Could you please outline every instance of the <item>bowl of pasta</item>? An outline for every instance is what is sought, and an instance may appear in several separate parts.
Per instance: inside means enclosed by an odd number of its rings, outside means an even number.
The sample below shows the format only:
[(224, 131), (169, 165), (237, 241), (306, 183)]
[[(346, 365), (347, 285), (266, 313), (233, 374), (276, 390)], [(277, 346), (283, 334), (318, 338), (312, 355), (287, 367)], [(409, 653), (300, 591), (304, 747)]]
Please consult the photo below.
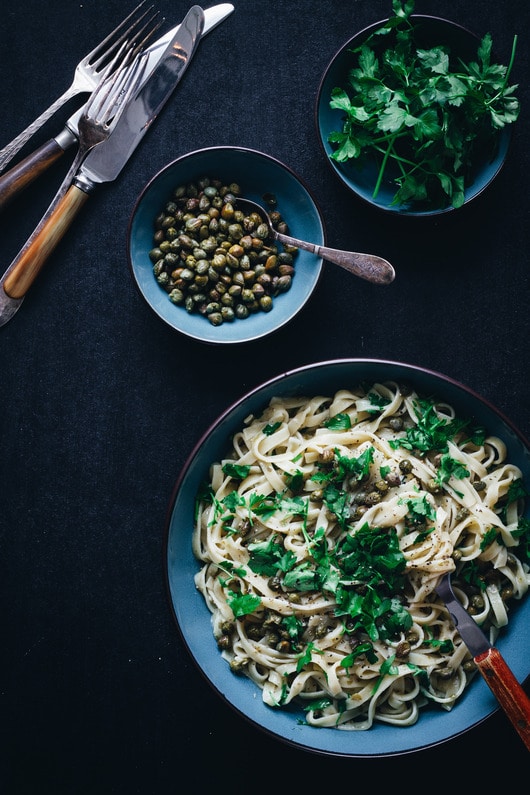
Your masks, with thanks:
[(530, 618), (529, 504), (530, 452), (526, 439), (498, 409), (464, 385), (440, 373), (412, 365), (383, 360), (343, 359), (315, 363), (280, 374), (243, 396), (219, 417), (197, 442), (175, 484), (166, 525), (166, 575), (171, 608), (185, 646), (210, 684), (240, 715), (278, 739), (312, 752), (352, 757), (397, 755), (433, 746), (475, 727), (496, 711), (498, 705), (475, 666), (435, 588), (443, 574), (450, 571), (457, 596), (496, 645), (520, 682), (529, 674), (530, 640), (524, 629)]

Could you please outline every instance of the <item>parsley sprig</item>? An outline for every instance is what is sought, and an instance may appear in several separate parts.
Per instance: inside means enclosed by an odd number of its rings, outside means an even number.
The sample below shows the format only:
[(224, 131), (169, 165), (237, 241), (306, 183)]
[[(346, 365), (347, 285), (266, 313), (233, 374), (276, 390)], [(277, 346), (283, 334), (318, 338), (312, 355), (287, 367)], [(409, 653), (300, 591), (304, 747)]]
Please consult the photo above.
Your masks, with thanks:
[(461, 206), (464, 202), (464, 190), (473, 180), (473, 169), (481, 158), (490, 159), (494, 154), (500, 130), (517, 120), (521, 106), (514, 94), (518, 86), (508, 84), (515, 56), (517, 36), (513, 39), (511, 58), (508, 66), (492, 63), (492, 36), (488, 33), (481, 39), (475, 60), (467, 63), (453, 56), (449, 47), (441, 44), (425, 49), (419, 45), (419, 27), (411, 17), (415, 0), (392, 0), (394, 15), (363, 44), (351, 52), (355, 58), (346, 87), (335, 87), (331, 93), (330, 107), (344, 112), (343, 126), (329, 135), (328, 141), (336, 146), (330, 158), (340, 163), (354, 159), (366, 163), (375, 158), (378, 170), (373, 195), (376, 199), (384, 179), (393, 179), (397, 187), (391, 206), (417, 203), (434, 207)]

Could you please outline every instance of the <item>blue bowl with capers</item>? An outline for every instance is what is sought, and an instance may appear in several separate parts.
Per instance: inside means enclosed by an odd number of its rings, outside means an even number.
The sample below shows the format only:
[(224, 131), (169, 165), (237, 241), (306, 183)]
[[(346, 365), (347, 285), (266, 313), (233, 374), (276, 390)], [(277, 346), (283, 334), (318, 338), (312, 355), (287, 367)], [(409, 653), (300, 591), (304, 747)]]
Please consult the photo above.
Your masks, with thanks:
[(326, 242), (323, 219), (310, 190), (293, 170), (270, 155), (243, 147), (221, 146), (197, 150), (179, 157), (156, 174), (143, 189), (134, 207), (129, 226), (128, 257), (133, 279), (142, 297), (161, 320), (180, 333), (196, 340), (214, 344), (237, 344), (261, 338), (283, 327), (305, 306), (317, 285), (322, 269), (322, 259), (307, 251), (285, 247), (274, 241), (261, 224), (238, 208), (237, 196), (255, 201), (265, 208), (278, 230), (320, 245)]

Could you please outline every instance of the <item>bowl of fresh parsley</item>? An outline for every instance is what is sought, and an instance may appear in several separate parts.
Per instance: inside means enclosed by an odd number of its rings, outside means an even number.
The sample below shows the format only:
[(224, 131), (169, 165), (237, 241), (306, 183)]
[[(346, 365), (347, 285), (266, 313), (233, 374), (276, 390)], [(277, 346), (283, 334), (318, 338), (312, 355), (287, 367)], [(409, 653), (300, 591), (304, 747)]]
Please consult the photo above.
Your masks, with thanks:
[(435, 215), (458, 209), (482, 193), (500, 171), (508, 154), (513, 124), (518, 118), (520, 105), (511, 76), (518, 41), (515, 34), (508, 65), (495, 62), (491, 33), (481, 38), (458, 24), (442, 18), (413, 14), (414, 0), (392, 0), (393, 16), (369, 26), (348, 40), (333, 58), (324, 74), (319, 87), (316, 108), (317, 131), (328, 163), (342, 182), (361, 199), (382, 210), (405, 215)]

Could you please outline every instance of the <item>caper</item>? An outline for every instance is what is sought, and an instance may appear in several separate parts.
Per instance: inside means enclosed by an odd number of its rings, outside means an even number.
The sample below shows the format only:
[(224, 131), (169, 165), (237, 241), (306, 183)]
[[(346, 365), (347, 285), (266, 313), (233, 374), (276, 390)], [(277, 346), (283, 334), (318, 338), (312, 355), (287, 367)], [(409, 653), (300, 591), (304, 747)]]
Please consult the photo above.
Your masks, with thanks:
[(234, 205), (229, 202), (223, 204), (221, 211), (221, 219), (225, 221), (232, 221), (234, 214)]
[(431, 493), (436, 494), (441, 492), (442, 488), (439, 482), (435, 478), (431, 478), (427, 481), (426, 486), (427, 490)]
[(243, 231), (242, 227), (240, 223), (233, 223), (229, 225), (227, 232), (230, 238), (235, 241), (239, 241), (243, 236)]
[(153, 263), (157, 262), (158, 260), (163, 259), (164, 255), (162, 251), (159, 247), (156, 247), (149, 252), (149, 257)]
[(272, 310), (273, 306), (273, 301), (270, 295), (264, 295), (259, 299), (259, 303), (260, 307), (263, 311), (268, 312)]
[(278, 292), (286, 292), (290, 289), (292, 280), (291, 276), (281, 276), (278, 280), (276, 285)]
[(225, 254), (216, 253), (213, 258), (211, 262), (212, 262), (212, 266), (215, 270), (220, 271), (226, 266), (227, 262)]
[(264, 223), (260, 223), (256, 229), (255, 232), (256, 237), (261, 240), (266, 240), (269, 236), (269, 227)]
[(199, 200), (199, 210), (204, 211), (209, 209), (211, 205), (211, 203), (209, 198), (204, 192), (203, 194)]
[(468, 611), (472, 614), (476, 614), (484, 609), (484, 597), (480, 594), (474, 594), (470, 600)]
[(229, 306), (223, 306), (221, 310), (221, 314), (223, 321), (230, 322), (232, 322), (235, 318), (235, 314), (233, 308)]
[(505, 602), (513, 598), (514, 594), (514, 590), (512, 585), (511, 584), (509, 585), (503, 586), (500, 591), (500, 595), (503, 601)]
[(173, 270), (177, 267), (179, 262), (179, 258), (177, 254), (173, 252), (168, 252), (164, 258), (164, 262), (168, 269)]
[(374, 487), (378, 492), (385, 493), (389, 490), (389, 486), (388, 482), (382, 479), (375, 482)]
[(404, 640), (399, 642), (396, 648), (396, 656), (400, 658), (405, 658), (409, 656), (411, 650), (411, 646), (408, 640)]
[(230, 248), (228, 253), (239, 260), (245, 254), (244, 249), (241, 245), (235, 244), (230, 247)]
[(243, 672), (245, 668), (248, 664), (248, 659), (235, 658), (230, 661), (229, 665), (230, 669), (233, 673), (239, 674)]
[(178, 238), (179, 243), (183, 248), (191, 250), (195, 247), (195, 242), (189, 235), (185, 234), (181, 234)]
[[(241, 195), (241, 187), (237, 182), (228, 183), (203, 175), (200, 179), (176, 186), (171, 195), (154, 220), (153, 247), (149, 253), (154, 276), (174, 304), (185, 307), (188, 312), (197, 312), (207, 317), (213, 325), (244, 318), (255, 312), (271, 312), (274, 298), (290, 288), (294, 272), (295, 247), (280, 247), (272, 242), (269, 227), (259, 213), (246, 214), (237, 204), (237, 197)], [(275, 228), (287, 230), (287, 224), (276, 207), (276, 200), (270, 202), (272, 222)]]
[(187, 200), (185, 207), (188, 212), (194, 212), (198, 210), (199, 208), (199, 201), (197, 197), (193, 196)]

